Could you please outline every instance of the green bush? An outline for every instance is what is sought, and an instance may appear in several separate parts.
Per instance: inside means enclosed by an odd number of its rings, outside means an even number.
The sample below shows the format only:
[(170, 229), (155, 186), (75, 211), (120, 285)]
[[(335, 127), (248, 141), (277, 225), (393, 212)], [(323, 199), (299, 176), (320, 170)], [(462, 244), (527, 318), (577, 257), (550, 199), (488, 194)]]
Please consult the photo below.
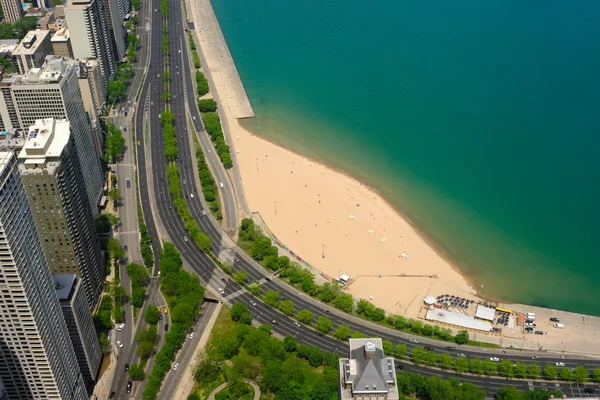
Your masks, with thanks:
[(209, 92), (209, 87), (208, 82), (205, 77), (203, 73), (200, 71), (196, 71), (196, 75), (197, 91), (199, 96), (203, 96)]
[(233, 164), (231, 159), (229, 146), (225, 145), (224, 137), (219, 117), (215, 112), (206, 112), (201, 114), (205, 128), (213, 143), (225, 168), (231, 168)]
[(213, 99), (201, 99), (203, 100), (199, 100), (198, 104), (200, 112), (216, 112), (217, 108), (217, 104), (215, 100)]

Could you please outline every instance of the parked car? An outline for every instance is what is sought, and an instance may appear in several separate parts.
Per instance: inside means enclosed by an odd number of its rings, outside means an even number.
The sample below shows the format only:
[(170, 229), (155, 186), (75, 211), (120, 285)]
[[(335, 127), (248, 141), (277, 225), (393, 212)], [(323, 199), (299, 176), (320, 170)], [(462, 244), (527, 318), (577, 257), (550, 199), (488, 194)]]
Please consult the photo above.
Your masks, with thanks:
[(196, 333), (192, 332), (189, 334), (189, 338), (192, 339), (194, 338), (195, 334)]
[(551, 316), (550, 321), (555, 322), (560, 322), (560, 319), (556, 317), (552, 317)]
[(544, 335), (544, 331), (535, 331), (534, 334), (539, 335)]

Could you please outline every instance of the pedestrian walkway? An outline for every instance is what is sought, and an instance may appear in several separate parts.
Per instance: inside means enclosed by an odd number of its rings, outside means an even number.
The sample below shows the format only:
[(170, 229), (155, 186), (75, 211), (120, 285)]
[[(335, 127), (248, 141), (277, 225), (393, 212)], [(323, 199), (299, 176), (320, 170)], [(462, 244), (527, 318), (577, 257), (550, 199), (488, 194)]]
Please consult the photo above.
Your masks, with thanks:
[[(259, 400), (260, 398), (261, 393), (260, 389), (256, 383), (255, 382), (248, 379), (244, 379), (244, 382), (248, 384), (253, 387), (254, 391), (254, 395), (253, 400)], [(225, 388), (228, 384), (228, 382), (225, 382), (212, 391), (208, 398), (208, 400), (214, 400), (217, 393), (218, 393)]]
[[(174, 400), (186, 400), (194, 386), (194, 376), (193, 369), (189, 365), (180, 381), (177, 390), (173, 395), (171, 399)], [(203, 332), (199, 342), (194, 351), (194, 355), (192, 359), (195, 361), (208, 342), (213, 328), (223, 305), (218, 303), (208, 323)]]
[(110, 363), (108, 367), (97, 382), (92, 395), (90, 398), (96, 400), (103, 400), (109, 398), (110, 394), (111, 385), (114, 377), (116, 366), (116, 357), (114, 352), (110, 352)]

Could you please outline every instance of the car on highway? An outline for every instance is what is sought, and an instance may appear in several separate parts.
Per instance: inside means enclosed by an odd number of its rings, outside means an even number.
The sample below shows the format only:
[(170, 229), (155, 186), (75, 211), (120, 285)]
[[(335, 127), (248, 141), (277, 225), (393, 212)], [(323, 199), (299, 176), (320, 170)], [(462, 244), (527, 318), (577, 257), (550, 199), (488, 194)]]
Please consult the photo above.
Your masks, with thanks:
[(161, 307), (159, 306), (157, 307), (156, 307), (158, 312), (161, 313), (162, 311)]
[(110, 400), (114, 399), (116, 395), (116, 392), (112, 391), (114, 392), (111, 392), (110, 396)]
[(175, 363), (173, 366), (173, 370), (176, 371), (178, 369), (179, 365), (179, 363)]
[(125, 364), (125, 372), (128, 372), (129, 370), (129, 364)]
[(121, 341), (117, 341), (116, 343), (119, 348), (122, 348), (123, 347), (123, 343)]
[(182, 113), (178, 113), (178, 116), (181, 117), (182, 115)]
[(254, 301), (249, 302), (251, 303), (251, 305), (255, 306), (258, 304)]
[(462, 353), (457, 354), (458, 357), (466, 357), (466, 355)]
[(564, 367), (565, 365), (565, 363), (561, 362), (556, 362), (556, 364), (555, 362), (556, 366), (560, 367)]
[(220, 288), (218, 288), (218, 291), (222, 294), (224, 294), (224, 289)]
[(274, 319), (271, 321), (274, 325), (278, 325), (278, 321)]
[(405, 368), (404, 366), (398, 363), (395, 363), (395, 368), (398, 370), (404, 370)]
[(170, 326), (166, 323), (165, 322), (164, 329), (165, 332), (168, 331), (169, 327)]
[(187, 242), (188, 240), (187, 236), (184, 236), (184, 241)]
[(128, 381), (127, 386), (127, 393), (130, 394), (132, 389), (132, 381)]
[(497, 357), (490, 357), (490, 360), (494, 362), (498, 362), (501, 360)]
[(226, 279), (225, 278), (221, 278), (221, 281), (225, 284), (227, 284), (228, 283)]
[(420, 342), (416, 339), (410, 339), (410, 342), (413, 343), (417, 344)]
[(192, 339), (194, 338), (195, 334), (196, 333), (192, 332), (189, 334), (189, 338)]
[(126, 245), (124, 245), (123, 249), (126, 251), (128, 251), (128, 246)]
[(165, 306), (163, 310), (165, 314), (168, 314), (168, 308), (166, 307)]
[(455, 350), (458, 348), (455, 346), (448, 346), (447, 345), (446, 350), (451, 350), (449, 351)]
[(204, 216), (208, 215), (207, 214), (205, 210), (202, 210), (201, 214)]
[(301, 325), (298, 321), (294, 321), (293, 324), (298, 327), (302, 326)]
[(433, 347), (429, 346), (423, 347), (426, 349), (424, 350), (432, 351), (434, 350)]
[(117, 330), (120, 332), (124, 329), (125, 325), (124, 323), (120, 323), (122, 324), (118, 325)]
[(595, 389), (593, 388), (587, 387), (585, 388), (584, 389), (584, 393), (594, 393), (595, 391)]

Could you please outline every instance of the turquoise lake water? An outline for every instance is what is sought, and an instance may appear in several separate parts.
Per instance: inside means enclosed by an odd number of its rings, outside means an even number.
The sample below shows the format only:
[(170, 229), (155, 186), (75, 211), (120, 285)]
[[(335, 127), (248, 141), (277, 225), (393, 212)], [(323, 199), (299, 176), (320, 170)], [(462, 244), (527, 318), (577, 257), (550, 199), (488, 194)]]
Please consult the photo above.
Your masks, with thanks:
[(213, 0), (213, 5), (257, 117), (246, 124), (253, 131), (351, 173), (377, 189), (447, 253), (452, 260), (484, 287), (483, 293), (494, 298), (600, 315), (597, 292), (600, 274), (600, 0), (469, 1), (376, 0), (369, 2), (353, 0)]

